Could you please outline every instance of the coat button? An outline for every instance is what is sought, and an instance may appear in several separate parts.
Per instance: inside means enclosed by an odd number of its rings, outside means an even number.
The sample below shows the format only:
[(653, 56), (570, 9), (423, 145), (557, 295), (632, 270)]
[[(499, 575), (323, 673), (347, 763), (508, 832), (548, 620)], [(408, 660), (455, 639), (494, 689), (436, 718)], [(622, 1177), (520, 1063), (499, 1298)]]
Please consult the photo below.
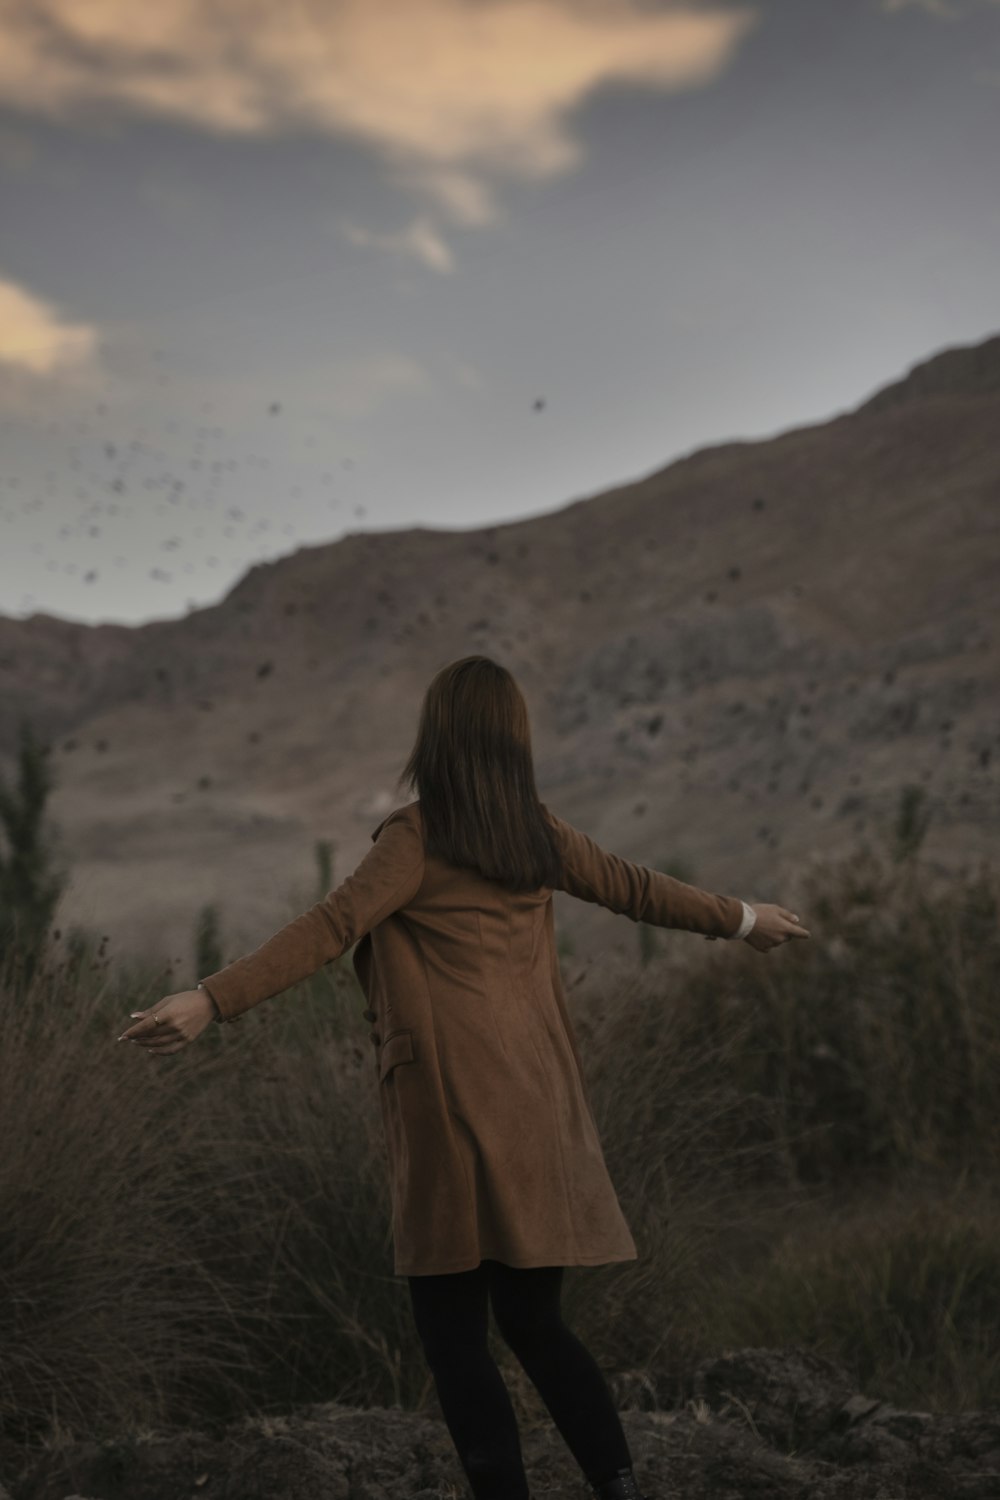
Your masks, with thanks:
[(377, 1030), (372, 1030), (370, 1033), (370, 1040), (377, 1045), (380, 1041), (380, 1036)]
[(374, 1022), (376, 1019), (376, 1013), (370, 1009), (363, 1010), (363, 1018), (369, 1022)]

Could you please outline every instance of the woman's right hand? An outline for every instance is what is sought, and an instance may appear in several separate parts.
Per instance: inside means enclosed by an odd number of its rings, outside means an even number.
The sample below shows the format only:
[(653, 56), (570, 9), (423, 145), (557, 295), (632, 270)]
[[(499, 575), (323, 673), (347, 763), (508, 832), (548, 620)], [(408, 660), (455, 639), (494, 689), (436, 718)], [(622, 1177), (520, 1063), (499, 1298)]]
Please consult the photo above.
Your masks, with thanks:
[(801, 924), (796, 914), (776, 904), (766, 903), (748, 903), (756, 913), (754, 925), (743, 940), (760, 951), (766, 951), (793, 938), (807, 938), (811, 935)]
[(213, 1019), (215, 1008), (214, 1001), (207, 991), (200, 988), (178, 992), (163, 999), (155, 1005), (143, 1010), (130, 1013), (135, 1022), (118, 1037), (118, 1041), (128, 1040), (160, 1056), (175, 1053), (195, 1040)]

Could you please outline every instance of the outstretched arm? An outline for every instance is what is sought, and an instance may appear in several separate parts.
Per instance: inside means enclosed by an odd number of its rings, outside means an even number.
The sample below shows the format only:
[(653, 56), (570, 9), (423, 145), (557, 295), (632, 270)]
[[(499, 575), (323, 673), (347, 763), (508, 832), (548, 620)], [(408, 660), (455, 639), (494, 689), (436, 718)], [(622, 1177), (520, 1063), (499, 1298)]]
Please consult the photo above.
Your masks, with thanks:
[(413, 898), (423, 878), (424, 861), (422, 837), (413, 824), (391, 813), (375, 842), (351, 876), (302, 915), (287, 924), (253, 952), (200, 981), (196, 989), (175, 993), (146, 1010), (130, 1013), (135, 1023), (118, 1037), (165, 1056), (191, 1043), (212, 1021), (231, 1022), (258, 1003), (285, 990), (340, 955), (375, 924)]
[(563, 858), (565, 877), (562, 889), (581, 899), (598, 903), (637, 922), (692, 931), (711, 937), (742, 938), (753, 927), (754, 913), (740, 898), (713, 893), (604, 850), (589, 836), (558, 817), (541, 804), (555, 832)]
[(211, 997), (223, 1022), (230, 1022), (260, 1002), (285, 990), (341, 955), (376, 924), (412, 899), (422, 882), (424, 865), (423, 843), (419, 829), (405, 819), (389, 820), (352, 875), (304, 913), (291, 921), (252, 952), (201, 980), (199, 987)]

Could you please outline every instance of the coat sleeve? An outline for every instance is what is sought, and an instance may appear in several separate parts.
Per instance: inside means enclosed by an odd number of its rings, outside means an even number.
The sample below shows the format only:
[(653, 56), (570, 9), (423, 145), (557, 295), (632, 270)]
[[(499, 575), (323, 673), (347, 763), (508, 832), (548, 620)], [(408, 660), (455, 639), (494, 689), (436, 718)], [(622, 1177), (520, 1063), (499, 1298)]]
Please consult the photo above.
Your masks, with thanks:
[(564, 866), (564, 882), (559, 888), (580, 899), (599, 904), (636, 922), (697, 932), (711, 938), (735, 936), (743, 921), (744, 909), (741, 898), (713, 893), (604, 850), (583, 832), (558, 817), (542, 804), (543, 810), (556, 835)]
[(200, 981), (215, 1003), (222, 1021), (230, 1022), (260, 1002), (282, 992), (341, 955), (380, 921), (413, 899), (421, 883), (425, 864), (421, 831), (405, 818), (387, 821), (374, 844), (351, 875), (316, 904), (272, 935), (257, 949)]

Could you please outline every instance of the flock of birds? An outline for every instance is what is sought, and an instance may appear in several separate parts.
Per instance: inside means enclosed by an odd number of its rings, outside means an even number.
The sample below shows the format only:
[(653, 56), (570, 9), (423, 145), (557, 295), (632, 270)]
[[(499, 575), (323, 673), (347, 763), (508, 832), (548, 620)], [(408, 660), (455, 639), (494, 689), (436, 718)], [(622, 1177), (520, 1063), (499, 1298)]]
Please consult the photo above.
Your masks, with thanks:
[[(336, 509), (342, 501), (331, 489), (336, 477), (329, 467), (292, 483), (280, 479), (280, 465), (261, 453), (223, 457), (218, 446), (226, 435), (222, 425), (205, 425), (215, 406), (207, 400), (185, 457), (176, 457), (184, 435), (177, 420), (164, 424), (175, 456), (145, 439), (146, 429), (126, 442), (101, 433), (95, 455), (93, 437), (110, 416), (108, 403), (100, 400), (88, 417), (62, 423), (53, 418), (40, 430), (49, 451), (62, 439), (68, 456), (63, 474), (50, 465), (42, 483), (18, 474), (0, 474), (0, 522), (20, 522), (25, 515), (50, 509), (57, 513), (53, 537), (61, 543), (93, 542), (115, 532), (118, 517), (129, 524), (120, 528), (123, 540), (132, 528), (131, 546), (143, 546), (157, 516), (175, 514), (178, 523), (151, 545), (179, 559), (190, 546), (199, 563), (216, 569), (224, 561), (212, 547), (212, 536), (242, 541), (241, 554), (227, 559), (235, 574), (260, 560), (250, 545), (268, 533), (293, 539), (297, 534), (294, 504), (316, 497), (315, 484), (327, 490), (327, 509)], [(49, 554), (50, 544), (37, 536), (22, 546), (44, 559), (47, 571), (80, 575), (87, 586), (99, 583), (103, 570), (72, 556), (64, 564)], [(267, 474), (269, 494), (254, 516), (246, 501), (247, 473)], [(231, 503), (219, 515), (226, 479), (241, 478), (243, 504)], [(147, 577), (155, 583), (173, 583), (175, 569), (155, 564), (147, 567)], [(274, 421), (287, 412), (283, 402), (275, 398), (266, 407), (266, 417)], [(126, 551), (112, 553), (115, 568), (126, 568), (132, 560)], [(342, 471), (355, 470), (355, 460), (347, 454), (339, 459)], [(318, 437), (309, 431), (302, 442), (305, 449), (315, 449)], [(361, 502), (353, 504), (353, 517), (363, 518), (368, 510)], [(544, 411), (545, 397), (536, 397), (531, 410)], [(196, 562), (186, 561), (183, 572), (194, 572)], [(135, 527), (143, 528), (140, 542), (135, 541)], [(163, 360), (163, 351), (153, 351), (153, 359)]]

